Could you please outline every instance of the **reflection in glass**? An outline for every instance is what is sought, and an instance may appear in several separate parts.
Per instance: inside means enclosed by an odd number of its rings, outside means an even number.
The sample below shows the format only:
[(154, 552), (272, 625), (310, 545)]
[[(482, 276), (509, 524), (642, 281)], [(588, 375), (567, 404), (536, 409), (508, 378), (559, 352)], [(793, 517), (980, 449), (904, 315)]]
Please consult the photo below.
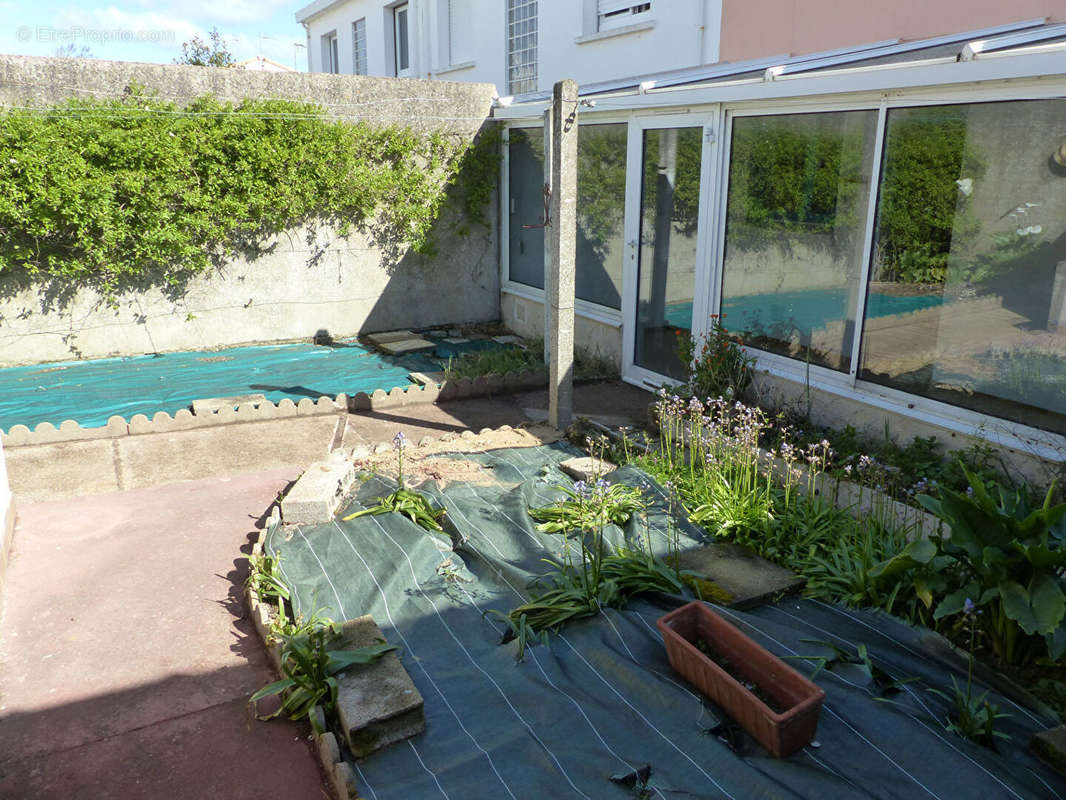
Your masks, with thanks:
[(702, 144), (702, 127), (676, 129), (657, 129), (644, 131), (641, 202), (637, 324), (634, 362), (658, 374), (684, 380), (688, 368), (677, 358), (677, 334), (686, 334), (691, 330), (696, 256)]
[[(1066, 226), (1066, 100), (1047, 100), (893, 109), (888, 114), (871, 277), (862, 344), (860, 377), (891, 387), (1066, 434)], [(887, 314), (883, 306), (888, 300), (894, 305)]]
[(542, 128), (511, 128), (509, 132), (508, 154), (509, 206), (509, 280), (540, 289), (544, 289), (544, 231), (542, 227), (523, 227), (530, 225), (539, 226), (544, 220), (544, 153)]
[(623, 249), (623, 225), (627, 147), (627, 128), (625, 123), (582, 125), (578, 129), (577, 188), (576, 296), (580, 299), (615, 309), (621, 309)]
[(723, 325), (734, 331), (742, 331), (751, 346), (844, 371), (850, 368), (855, 314), (859, 301), (859, 285), (877, 113), (873, 110), (734, 118), (730, 160), (722, 299)]

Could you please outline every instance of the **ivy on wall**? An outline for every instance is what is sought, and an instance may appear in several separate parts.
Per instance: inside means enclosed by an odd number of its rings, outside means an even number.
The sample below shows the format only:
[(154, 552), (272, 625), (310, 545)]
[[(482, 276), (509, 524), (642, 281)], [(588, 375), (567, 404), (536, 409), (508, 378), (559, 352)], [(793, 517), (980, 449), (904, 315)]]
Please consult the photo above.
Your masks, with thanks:
[(333, 120), (317, 105), (283, 100), (247, 100), (233, 105), (205, 95), (183, 108), (132, 86), (121, 99), (75, 101), (43, 110), (8, 109), (0, 117), (0, 276), (26, 282), (95, 287), (109, 297), (130, 286), (157, 285), (173, 288), (237, 255), (254, 256), (267, 236), (305, 224), (327, 223), (344, 233), (365, 231), (389, 260), (409, 247), (417, 252), (432, 251), (432, 230), (445, 202), (453, 202), (467, 221), (484, 224), (498, 168), (498, 136), (490, 134), (473, 146), (469, 137)]

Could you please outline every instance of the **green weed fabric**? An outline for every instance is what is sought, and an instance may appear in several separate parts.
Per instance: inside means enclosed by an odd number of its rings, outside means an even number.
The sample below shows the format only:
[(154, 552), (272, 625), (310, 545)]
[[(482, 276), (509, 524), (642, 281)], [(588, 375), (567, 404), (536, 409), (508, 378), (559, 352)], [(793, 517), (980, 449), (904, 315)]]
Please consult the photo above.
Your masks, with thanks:
[[(940, 638), (876, 612), (859, 612), (795, 597), (745, 613), (717, 607), (718, 612), (777, 656), (830, 655), (828, 648), (800, 640), (826, 641), (851, 652), (864, 643), (875, 665), (898, 679), (919, 678), (881, 702), (877, 688), (858, 664), (834, 664), (815, 677), (827, 694), (814, 745), (782, 761), (773, 758), (671, 669), (655, 621), (688, 598), (655, 595), (571, 624), (515, 661), (515, 643), (500, 645), (506, 626), (488, 610), (506, 612), (524, 600), (530, 580), (548, 569), (540, 559), (561, 553), (561, 536), (537, 531), (527, 509), (552, 503), (565, 479), (556, 464), (577, 453), (565, 444), (440, 457), (474, 460), (483, 467), (484, 481), (424, 487), (464, 541), (453, 550), (446, 536), (430, 534), (395, 513), (340, 522), (339, 518), (362, 507), (355, 501), (328, 524), (270, 531), (267, 552), (281, 552), (282, 577), (293, 587), (295, 608), (308, 614), (315, 606), (337, 621), (371, 613), (393, 645), (425, 700), (426, 732), (353, 764), (362, 796), (374, 800), (432, 798), (843, 798), (1066, 798), (1066, 782), (1027, 752), (1031, 735), (1057, 723), (1044, 713), (994, 691), (990, 697), (1009, 716), (999, 728), (1013, 737), (996, 752), (949, 734), (941, 727), (947, 705), (929, 689), (950, 689), (952, 676), (965, 681), (965, 661), (944, 654)], [(645, 480), (658, 498), (649, 515), (655, 552), (665, 557), (669, 550), (663, 492), (638, 470), (626, 466), (608, 477), (631, 485)], [(642, 526), (634, 521), (604, 534), (615, 543), (644, 536)], [(393, 486), (377, 476), (362, 485), (358, 497), (368, 502)], [(682, 528), (681, 548), (696, 547), (705, 536), (697, 527)], [(808, 675), (816, 663), (790, 661)]]

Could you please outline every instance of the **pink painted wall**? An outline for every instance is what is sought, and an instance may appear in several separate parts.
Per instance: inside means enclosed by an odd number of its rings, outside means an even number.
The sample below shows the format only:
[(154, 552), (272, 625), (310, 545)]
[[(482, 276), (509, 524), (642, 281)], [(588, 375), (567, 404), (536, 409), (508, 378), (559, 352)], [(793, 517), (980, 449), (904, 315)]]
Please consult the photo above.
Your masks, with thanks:
[(723, 0), (720, 61), (734, 61), (780, 54), (802, 54), (891, 39), (911, 40), (993, 26), (1015, 21), (1047, 17), (1053, 22), (1066, 22), (1066, 0), (889, 0)]

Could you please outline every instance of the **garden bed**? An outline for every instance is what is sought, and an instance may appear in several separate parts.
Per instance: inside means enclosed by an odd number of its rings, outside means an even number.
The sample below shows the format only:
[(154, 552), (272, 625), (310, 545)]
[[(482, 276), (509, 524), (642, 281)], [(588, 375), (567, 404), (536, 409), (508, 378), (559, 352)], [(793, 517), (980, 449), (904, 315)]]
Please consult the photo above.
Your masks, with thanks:
[[(567, 625), (544, 644), (527, 647), (524, 662), (516, 664), (517, 643), (501, 644), (508, 629), (501, 616), (529, 598), (529, 581), (546, 570), (542, 559), (562, 556), (561, 536), (538, 530), (528, 511), (559, 498), (556, 485), (572, 485), (556, 465), (579, 453), (564, 443), (463, 452), (469, 442), (461, 439), (422, 460), (473, 463), (477, 473), (440, 484), (432, 479), (419, 488), (448, 514), (444, 533), (430, 533), (397, 513), (342, 519), (395, 488), (384, 463), (364, 477), (353, 503), (328, 524), (287, 528), (277, 523), (265, 535), (264, 551), (281, 557), (281, 575), (293, 589), (295, 607), (306, 614), (314, 609), (340, 620), (371, 613), (394, 645), (425, 700), (426, 733), (351, 765), (364, 796), (409, 798), (449, 796), (525, 796), (529, 786), (547, 796), (621, 797), (687, 795), (717, 797), (777, 796), (784, 786), (797, 797), (1055, 797), (1061, 780), (1026, 751), (1030, 736), (1055, 720), (1003, 694), (989, 695), (1009, 715), (1000, 726), (1012, 739), (991, 751), (944, 731), (945, 702), (929, 689), (950, 690), (952, 677), (965, 679), (965, 661), (945, 657), (940, 638), (877, 612), (860, 612), (816, 600), (788, 599), (745, 612), (716, 607), (717, 612), (775, 655), (798, 657), (792, 664), (802, 673), (812, 672), (838, 648), (857, 656), (860, 646), (878, 669), (899, 679), (919, 678), (891, 694), (860, 665), (847, 660), (821, 670), (815, 680), (827, 694), (817, 736), (819, 744), (778, 763), (672, 671), (654, 621), (686, 600), (680, 596), (643, 596)], [(608, 479), (648, 489), (648, 533), (639, 519), (604, 531), (612, 545), (648, 538), (659, 555), (669, 556), (672, 537), (667, 495), (647, 474), (625, 466)], [(699, 547), (707, 534), (681, 520), (675, 542), (684, 550)]]

